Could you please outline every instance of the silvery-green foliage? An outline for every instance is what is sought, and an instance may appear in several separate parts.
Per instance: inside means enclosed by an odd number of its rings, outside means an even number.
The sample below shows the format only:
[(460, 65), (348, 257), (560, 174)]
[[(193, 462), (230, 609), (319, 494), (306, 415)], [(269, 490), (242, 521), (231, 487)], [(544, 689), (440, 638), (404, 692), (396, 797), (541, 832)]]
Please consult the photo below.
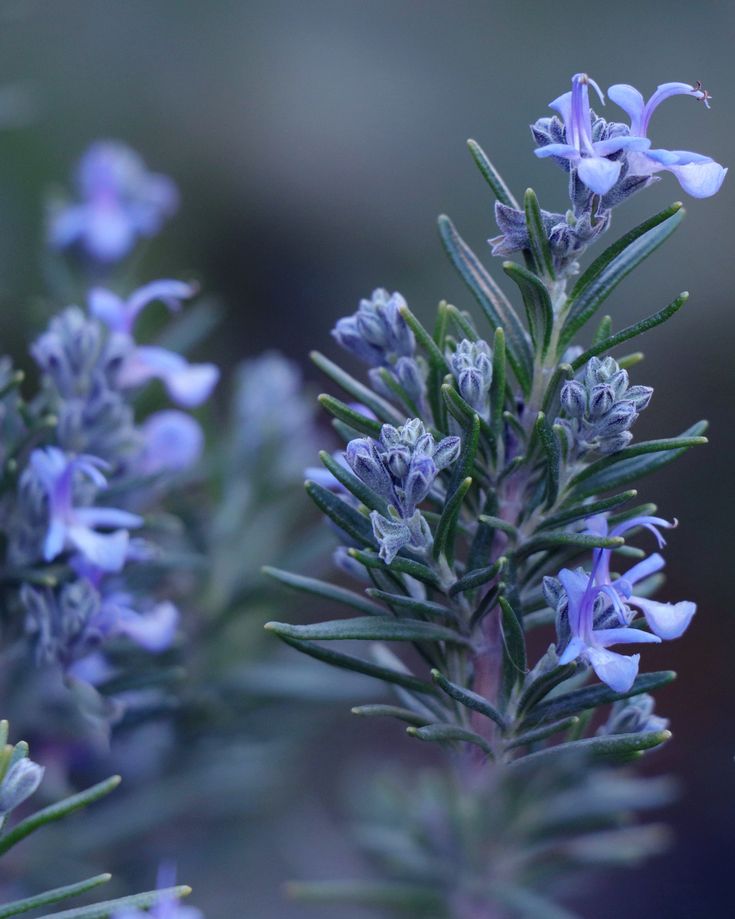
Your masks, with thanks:
[[(345, 445), (344, 459), (321, 453), (328, 476), (311, 476), (306, 491), (342, 537), (341, 558), (350, 557), (351, 587), (271, 570), (280, 581), (335, 603), (334, 617), (306, 625), (272, 622), (266, 627), (290, 646), (320, 661), (375, 678), (389, 691), (352, 709), (360, 717), (391, 717), (406, 724), (409, 736), (447, 751), (445, 773), (430, 780), (430, 795), (408, 778), (378, 827), (371, 812), (359, 838), (384, 867), (385, 881), (296, 884), (293, 891), (308, 899), (338, 900), (404, 908), (412, 914), (458, 918), (571, 915), (553, 902), (577, 869), (641, 859), (661, 846), (658, 828), (627, 824), (622, 817), (663, 802), (662, 786), (619, 774), (616, 768), (670, 740), (667, 720), (653, 713), (652, 693), (675, 678), (671, 671), (639, 672), (646, 655), (625, 648), (676, 639), (684, 633), (696, 611), (695, 603), (652, 600), (665, 564), (662, 553), (630, 544), (644, 538), (664, 547), (663, 531), (674, 526), (650, 504), (637, 504), (630, 484), (705, 441), (702, 421), (677, 436), (635, 442), (631, 429), (653, 391), (628, 377), (641, 356), (608, 353), (670, 318), (685, 304), (686, 293), (658, 312), (616, 332), (608, 315), (585, 340), (584, 329), (619, 283), (674, 232), (685, 214), (679, 203), (663, 210), (613, 243), (580, 274), (578, 259), (611, 225), (611, 210), (651, 183), (654, 173), (668, 169), (694, 198), (716, 192), (727, 170), (701, 154), (652, 150), (647, 133), (651, 112), (664, 97), (685, 94), (709, 102), (701, 87), (665, 83), (646, 105), (633, 87), (613, 86), (609, 94), (631, 117), (631, 125), (602, 120), (589, 107), (590, 77), (577, 73), (568, 92), (551, 103), (557, 115), (533, 125), (538, 157), (550, 157), (566, 171), (571, 206), (565, 215), (543, 211), (530, 188), (519, 205), (478, 144), (469, 142), (473, 156), (497, 200), (496, 213), (501, 236), (491, 240), (494, 255), (521, 254), (522, 263), (504, 261), (503, 270), (518, 288), (518, 309), (445, 216), (438, 221), (445, 249), (484, 314), (481, 326), (468, 311), (441, 302), (431, 331), (417, 319), (403, 296), (379, 291), (333, 330), (336, 341), (373, 368), (367, 386), (320, 353), (313, 360), (347, 395), (320, 397)], [(426, 367), (421, 403), (394, 368), (400, 359)], [(538, 631), (547, 650), (534, 659), (529, 634)], [(600, 728), (597, 712), (611, 706)]]

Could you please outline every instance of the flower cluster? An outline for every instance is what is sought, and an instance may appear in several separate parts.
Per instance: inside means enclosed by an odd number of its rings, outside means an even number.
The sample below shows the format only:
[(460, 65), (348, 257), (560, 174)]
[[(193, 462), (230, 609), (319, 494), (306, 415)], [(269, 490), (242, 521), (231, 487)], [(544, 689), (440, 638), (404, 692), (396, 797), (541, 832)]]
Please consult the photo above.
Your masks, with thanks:
[(630, 429), (641, 411), (649, 405), (653, 392), (653, 388), (640, 385), (630, 386), (627, 370), (621, 369), (612, 356), (603, 359), (592, 357), (578, 378), (565, 383), (561, 391), (561, 405), (566, 416), (557, 420), (566, 437), (570, 454), (576, 457), (594, 449), (602, 454), (614, 453), (629, 444), (633, 436)]
[[(579, 659), (590, 664), (600, 679), (616, 691), (624, 692), (630, 689), (638, 672), (640, 654), (627, 656), (609, 650), (611, 645), (654, 642), (678, 638), (684, 633), (696, 611), (696, 605), (689, 601), (681, 601), (675, 604), (659, 602), (634, 593), (634, 588), (664, 568), (664, 558), (657, 552), (640, 561), (618, 578), (613, 579), (610, 569), (612, 549), (596, 549), (591, 571), (563, 569), (556, 578), (544, 578), (544, 589), (548, 602), (557, 612), (557, 649), (561, 665)], [(598, 536), (619, 536), (641, 527), (651, 530), (661, 548), (665, 543), (659, 529), (674, 526), (664, 519), (648, 516), (636, 516), (612, 528), (609, 533), (606, 518), (600, 516), (587, 520), (587, 531)], [(635, 618), (641, 612), (651, 632), (642, 630)]]
[(457, 346), (455, 350), (447, 352), (447, 360), (454, 376), (461, 396), (483, 419), (487, 420), (490, 414), (489, 393), (492, 382), (492, 351), (485, 340), (470, 341), (464, 338)]
[[(687, 193), (698, 198), (710, 197), (719, 190), (728, 170), (707, 156), (683, 150), (652, 149), (648, 133), (651, 116), (660, 103), (673, 95), (687, 95), (708, 105), (710, 96), (701, 86), (675, 82), (660, 85), (647, 103), (635, 88), (626, 84), (617, 84), (609, 88), (607, 96), (630, 117), (630, 124), (606, 121), (590, 108), (590, 86), (604, 104), (604, 97), (598, 85), (587, 74), (579, 73), (572, 78), (572, 89), (549, 104), (556, 115), (538, 119), (531, 127), (538, 157), (552, 159), (569, 173), (570, 208), (565, 214), (542, 211), (541, 216), (557, 274), (573, 273), (576, 269), (576, 258), (609, 226), (612, 209), (657, 179), (657, 173), (665, 170), (673, 174)], [(525, 212), (498, 201), (496, 205), (496, 219), (502, 235), (491, 240), (493, 255), (505, 255), (531, 247)]]
[(150, 173), (139, 155), (124, 144), (114, 141), (100, 141), (90, 147), (79, 162), (75, 177), (76, 201), (55, 205), (51, 211), (48, 232), (50, 245), (57, 249), (77, 248), (88, 260), (108, 266), (127, 256), (139, 239), (152, 237), (160, 230), (165, 219), (177, 211), (178, 193), (175, 184), (166, 176)]
[(359, 438), (349, 442), (345, 453), (347, 463), (357, 477), (387, 504), (388, 516), (374, 510), (371, 514), (373, 532), (380, 545), (380, 557), (389, 564), (400, 550), (406, 547), (419, 552), (431, 546), (432, 540), (431, 532), (418, 507), (428, 496), (439, 472), (453, 464), (459, 456), (461, 444), (459, 436), (446, 437), (436, 444), (433, 436), (419, 419), (412, 419), (399, 428), (383, 424), (379, 440)]
[(371, 298), (361, 300), (357, 312), (338, 321), (331, 334), (338, 343), (372, 368), (369, 374), (371, 381), (378, 392), (391, 396), (391, 387), (383, 377), (384, 373), (403, 388), (406, 394), (418, 408), (423, 407), (426, 387), (426, 370), (424, 362), (417, 354), (415, 336), (404, 320), (402, 311), (407, 305), (400, 293), (389, 294), (387, 290), (379, 288), (373, 291)]
[[(161, 550), (147, 528), (145, 517), (161, 490), (150, 487), (166, 474), (180, 473), (196, 464), (204, 439), (197, 421), (180, 409), (163, 409), (139, 419), (135, 398), (148, 381), (160, 380), (169, 397), (183, 409), (199, 406), (210, 396), (219, 374), (213, 364), (192, 364), (176, 352), (135, 340), (135, 324), (142, 311), (158, 300), (174, 312), (197, 292), (195, 286), (176, 280), (157, 280), (124, 296), (101, 285), (88, 288), (88, 309), (70, 305), (55, 316), (30, 349), (41, 372), (42, 387), (39, 396), (24, 404), (15, 385), (6, 388), (0, 421), (9, 428), (20, 425), (20, 433), (13, 439), (12, 472), (18, 487), (4, 498), (7, 563), (19, 582), (16, 600), (39, 661), (60, 664), (68, 674), (96, 683), (115, 673), (98, 652), (108, 639), (124, 638), (154, 654), (172, 646), (179, 618), (175, 604), (144, 586), (146, 566), (161, 562)], [(112, 263), (126, 254), (138, 235), (152, 235), (175, 202), (174, 185), (166, 178), (147, 174), (138, 156), (118, 145), (97, 144), (83, 157), (79, 170), (79, 189), (86, 202), (68, 209), (61, 223), (89, 248), (89, 254)], [(104, 503), (108, 491), (116, 497)]]

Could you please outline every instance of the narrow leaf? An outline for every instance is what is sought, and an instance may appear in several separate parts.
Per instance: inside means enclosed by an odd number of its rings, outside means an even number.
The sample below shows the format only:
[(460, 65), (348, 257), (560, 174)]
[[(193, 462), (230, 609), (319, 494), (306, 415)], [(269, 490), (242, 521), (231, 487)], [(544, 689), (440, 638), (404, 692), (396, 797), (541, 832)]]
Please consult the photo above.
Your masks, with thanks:
[(526, 224), (529, 235), (532, 254), (541, 274), (552, 280), (555, 278), (553, 259), (547, 235), (543, 225), (539, 203), (536, 195), (533, 189), (529, 188), (525, 191), (524, 205)]
[(597, 501), (578, 504), (545, 518), (540, 525), (540, 529), (555, 528), (608, 511), (625, 503), (636, 497), (638, 493), (634, 488), (614, 496), (601, 499)]
[(558, 758), (571, 755), (586, 756), (594, 760), (621, 763), (637, 758), (640, 754), (665, 742), (672, 736), (669, 730), (642, 732), (596, 737), (555, 745), (527, 755), (511, 763), (510, 768), (533, 764), (537, 766), (541, 763), (550, 765)]
[(352, 714), (363, 717), (391, 717), (410, 724), (420, 727), (431, 723), (431, 719), (412, 710), (393, 705), (381, 704), (370, 704), (368, 705), (356, 706), (351, 709)]
[(113, 776), (93, 786), (88, 789), (38, 811), (23, 820), (0, 838), (0, 856), (4, 853), (39, 828), (49, 823), (57, 821), (107, 795), (119, 786), (121, 780), (120, 776)]
[(454, 724), (434, 723), (421, 728), (411, 727), (406, 729), (409, 735), (426, 742), (450, 743), (459, 742), (466, 742), (478, 746), (487, 754), (492, 756), (492, 749), (489, 743), (480, 735), (470, 730)]
[(278, 622), (268, 622), (265, 628), (281, 637), (299, 640), (319, 640), (323, 641), (342, 640), (392, 641), (439, 641), (463, 645), (468, 644), (468, 640), (453, 630), (441, 625), (420, 620), (404, 619), (397, 619), (387, 616), (377, 617), (371, 616), (337, 620), (330, 620), (318, 623), (298, 625)]
[(320, 451), (319, 455), (322, 462), (331, 474), (366, 507), (377, 510), (383, 515), (387, 515), (387, 506), (385, 501), (370, 489), (349, 469), (335, 460), (333, 456), (325, 451)]
[(295, 590), (331, 600), (351, 607), (357, 610), (370, 615), (384, 615), (386, 611), (379, 605), (372, 602), (362, 595), (325, 581), (267, 566), (262, 569), (264, 574)]
[(401, 425), (405, 420), (401, 415), (390, 403), (374, 393), (371, 389), (358, 381), (336, 364), (318, 352), (313, 352), (309, 355), (313, 363), (354, 399), (359, 403), (370, 409), (378, 418), (394, 425)]
[(506, 744), (506, 749), (512, 749), (523, 746), (528, 746), (539, 742), (555, 734), (568, 729), (576, 725), (580, 719), (576, 716), (572, 716), (551, 723), (535, 729), (526, 731), (518, 734)]
[(368, 546), (376, 546), (376, 541), (372, 531), (370, 520), (327, 489), (312, 481), (306, 481), (305, 486), (307, 493), (318, 507), (346, 534), (354, 539), (359, 543)]
[(468, 477), (462, 481), (454, 492), (445, 503), (435, 534), (433, 549), (433, 555), (437, 559), (443, 554), (452, 565), (454, 553), (454, 539), (457, 521), (463, 501), (473, 482), (472, 478)]
[[(456, 620), (456, 612), (441, 604), (426, 600), (420, 600), (410, 596), (391, 593), (378, 589), (368, 589), (367, 593), (373, 598), (381, 600), (395, 609), (406, 610), (417, 615), (421, 615), (444, 619), (450, 621)], [(382, 607), (377, 607), (384, 616), (385, 612)]]
[(365, 434), (376, 439), (380, 437), (382, 426), (380, 422), (376, 421), (353, 409), (340, 400), (327, 394), (322, 394), (318, 396), (318, 403), (333, 416), (358, 432)]
[(434, 669), (431, 674), (434, 681), (447, 695), (467, 708), (486, 716), (494, 722), (503, 730), (506, 726), (506, 722), (502, 716), (486, 698), (475, 692), (448, 680), (438, 670)]
[(520, 559), (540, 551), (561, 546), (577, 547), (581, 550), (593, 548), (616, 548), (624, 545), (624, 540), (620, 537), (610, 537), (579, 533), (572, 533), (561, 530), (546, 532), (542, 531), (517, 548), (512, 554), (514, 558)]
[(311, 642), (294, 639), (282, 633), (277, 632), (278, 637), (283, 641), (302, 653), (333, 666), (363, 674), (404, 688), (414, 692), (429, 694), (436, 694), (436, 690), (433, 685), (421, 680), (410, 673), (379, 665), (355, 656), (318, 645)]
[(468, 139), (467, 145), (474, 160), (480, 171), (498, 200), (509, 207), (519, 210), (519, 205), (506, 184), (478, 143), (472, 139)]
[(114, 914), (122, 913), (126, 911), (144, 910), (160, 902), (173, 900), (188, 896), (191, 892), (191, 888), (187, 886), (178, 886), (171, 888), (156, 890), (94, 904), (85, 907), (75, 908), (52, 914), (47, 914), (37, 919), (108, 919)]
[(386, 565), (376, 553), (350, 549), (349, 554), (367, 568), (377, 568), (396, 573), (405, 574), (433, 587), (439, 587), (438, 579), (434, 571), (426, 565), (420, 562), (400, 556), (396, 556), (390, 565)]
[(504, 271), (518, 285), (524, 304), (531, 338), (538, 353), (545, 355), (548, 349), (554, 321), (553, 309), (547, 288), (537, 276), (523, 267), (512, 261), (505, 261), (502, 266)]
[(449, 218), (442, 214), (439, 218), (439, 229), (446, 250), (452, 262), (474, 295), (494, 329), (499, 327), (503, 328), (507, 338), (507, 356), (518, 381), (525, 393), (530, 392), (533, 362), (532, 353), (527, 335), (519, 318), (505, 295), (476, 256), (459, 235)]
[(614, 289), (630, 272), (664, 242), (679, 225), (685, 213), (680, 205), (675, 205), (636, 228), (603, 253), (585, 272), (575, 286), (565, 308), (567, 316), (559, 341), (559, 354), (563, 351), (581, 326), (585, 324)]
[(0, 919), (7, 919), (25, 912), (56, 903), (85, 893), (108, 882), (111, 878), (111, 874), (101, 874), (84, 881), (52, 889), (37, 895), (8, 903), (0, 906)]
[(501, 596), (499, 600), (501, 611), (501, 631), (503, 643), (503, 678), (507, 698), (515, 685), (525, 677), (527, 671), (526, 648), (523, 628), (518, 616), (505, 597)]
[(545, 721), (554, 721), (590, 709), (655, 690), (672, 682), (677, 674), (671, 670), (639, 675), (628, 692), (616, 692), (604, 684), (586, 687), (548, 700), (540, 703), (530, 710), (524, 720), (524, 727), (530, 727)]
[(502, 555), (494, 564), (485, 567), (469, 571), (452, 586), (449, 592), (450, 596), (455, 596), (460, 593), (477, 588), (487, 583), (498, 575), (508, 560)]
[(560, 446), (556, 435), (549, 424), (543, 412), (539, 412), (536, 423), (536, 431), (544, 454), (546, 469), (546, 508), (552, 507), (556, 502), (559, 486), (559, 474), (561, 458)]

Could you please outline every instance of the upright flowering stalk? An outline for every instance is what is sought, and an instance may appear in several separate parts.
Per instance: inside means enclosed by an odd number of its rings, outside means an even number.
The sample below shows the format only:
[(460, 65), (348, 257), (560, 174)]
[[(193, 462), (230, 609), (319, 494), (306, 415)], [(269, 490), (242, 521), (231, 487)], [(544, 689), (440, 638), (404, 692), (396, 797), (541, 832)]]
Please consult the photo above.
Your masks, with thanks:
[[(685, 214), (678, 203), (657, 214), (613, 244), (582, 271), (579, 262), (588, 247), (609, 229), (613, 210), (667, 168), (695, 198), (714, 194), (727, 171), (706, 156), (651, 149), (649, 117), (660, 100), (679, 93), (708, 102), (700, 85), (663, 84), (647, 104), (633, 88), (616, 84), (607, 94), (631, 117), (631, 124), (606, 121), (590, 108), (590, 88), (604, 101), (596, 82), (581, 72), (551, 105), (557, 114), (532, 125), (538, 156), (554, 160), (568, 175), (569, 207), (565, 213), (542, 210), (532, 189), (519, 204), (479, 146), (470, 140), (472, 154), (495, 196), (499, 235), (490, 240), (494, 255), (521, 255), (501, 267), (518, 289), (521, 313), (445, 216), (439, 222), (446, 251), (484, 314), (484, 327), (468, 313), (442, 301), (432, 333), (422, 326), (401, 295), (379, 289), (333, 329), (335, 341), (369, 366), (369, 387), (319, 353), (314, 362), (348, 397), (320, 396), (345, 444), (343, 453), (321, 455), (330, 477), (312, 475), (306, 490), (342, 536), (339, 567), (354, 577), (352, 589), (270, 569), (281, 582), (347, 607), (344, 616), (306, 625), (272, 622), (266, 627), (291, 646), (321, 661), (376, 678), (393, 694), (352, 709), (362, 717), (389, 716), (404, 722), (411, 737), (440, 745), (448, 755), (446, 767), (424, 784), (407, 777), (393, 795), (371, 808), (365, 839), (387, 841), (370, 848), (388, 866), (389, 878), (377, 886), (294, 884), (294, 893), (380, 904), (399, 902), (418, 915), (465, 918), (561, 915), (553, 901), (591, 846), (599, 863), (614, 862), (619, 843), (634, 860), (655, 851), (662, 841), (654, 828), (631, 825), (626, 814), (662, 802), (661, 787), (619, 776), (615, 767), (669, 740), (668, 722), (654, 713), (652, 692), (673, 679), (672, 672), (645, 673), (646, 645), (681, 638), (697, 610), (690, 600), (668, 603), (650, 598), (661, 581), (664, 558), (633, 545), (639, 534), (652, 535), (662, 549), (662, 531), (673, 526), (649, 504), (637, 504), (630, 483), (705, 442), (703, 421), (677, 436), (636, 442), (635, 422), (650, 403), (653, 390), (630, 377), (641, 355), (610, 352), (675, 315), (688, 295), (634, 324), (615, 331), (609, 315), (587, 336), (584, 330), (617, 285), (676, 229)], [(606, 720), (592, 718), (600, 707), (613, 704)], [(547, 632), (546, 642), (527, 641), (533, 631)]]

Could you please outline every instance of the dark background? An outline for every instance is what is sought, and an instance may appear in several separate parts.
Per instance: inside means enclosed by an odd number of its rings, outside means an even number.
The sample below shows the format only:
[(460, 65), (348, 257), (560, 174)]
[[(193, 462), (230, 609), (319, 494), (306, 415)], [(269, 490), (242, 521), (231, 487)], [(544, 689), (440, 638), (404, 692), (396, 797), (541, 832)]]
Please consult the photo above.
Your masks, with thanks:
[[(0, 337), (3, 350), (18, 351), (39, 309), (26, 309), (43, 295), (40, 200), (50, 185), (64, 182), (78, 154), (96, 137), (118, 137), (140, 150), (152, 168), (171, 174), (182, 188), (183, 210), (154, 248), (155, 275), (198, 273), (228, 307), (223, 325), (208, 345), (208, 358), (225, 365), (273, 346), (304, 362), (312, 346), (333, 352), (328, 329), (376, 285), (400, 290), (418, 313), (427, 317), (441, 297), (467, 307), (471, 302), (443, 256), (435, 229), (435, 216), (446, 209), (479, 251), (494, 232), (490, 197), (463, 144), (472, 135), (484, 146), (516, 193), (533, 184), (547, 209), (563, 209), (566, 191), (562, 172), (534, 157), (527, 127), (568, 84), (572, 73), (585, 69), (602, 85), (630, 81), (648, 95), (659, 82), (701, 80), (713, 95), (712, 112), (681, 98), (669, 101), (654, 117), (655, 144), (707, 153), (726, 164), (733, 159), (735, 4), (726, 2), (487, 2), (395, 0), (280, 2), (140, 0), (4, 1), (0, 6)], [(668, 815), (678, 834), (674, 854), (596, 888), (586, 907), (589, 918), (731, 916), (732, 821), (735, 812), (733, 618), (732, 602), (733, 298), (731, 294), (733, 179), (715, 199), (688, 202), (689, 217), (676, 236), (617, 291), (609, 305), (616, 327), (661, 307), (684, 288), (693, 292), (688, 307), (644, 344), (648, 360), (633, 371), (634, 381), (656, 386), (653, 406), (638, 425), (637, 436), (675, 434), (703, 415), (712, 420), (711, 443), (645, 483), (641, 492), (682, 523), (670, 538), (668, 599), (696, 598), (700, 611), (684, 640), (646, 653), (646, 669), (673, 666), (681, 677), (659, 696), (659, 712), (672, 718), (675, 740), (646, 766), (681, 776), (685, 795)], [(232, 895), (255, 905), (253, 915), (288, 915), (274, 889), (281, 875), (300, 871), (293, 843), (271, 838), (245, 848), (232, 866)], [(672, 176), (616, 213), (616, 234), (683, 194)], [(325, 861), (340, 851), (339, 834), (329, 840), (319, 824)], [(202, 877), (199, 904), (219, 904)], [(391, 734), (396, 757), (409, 743)]]

